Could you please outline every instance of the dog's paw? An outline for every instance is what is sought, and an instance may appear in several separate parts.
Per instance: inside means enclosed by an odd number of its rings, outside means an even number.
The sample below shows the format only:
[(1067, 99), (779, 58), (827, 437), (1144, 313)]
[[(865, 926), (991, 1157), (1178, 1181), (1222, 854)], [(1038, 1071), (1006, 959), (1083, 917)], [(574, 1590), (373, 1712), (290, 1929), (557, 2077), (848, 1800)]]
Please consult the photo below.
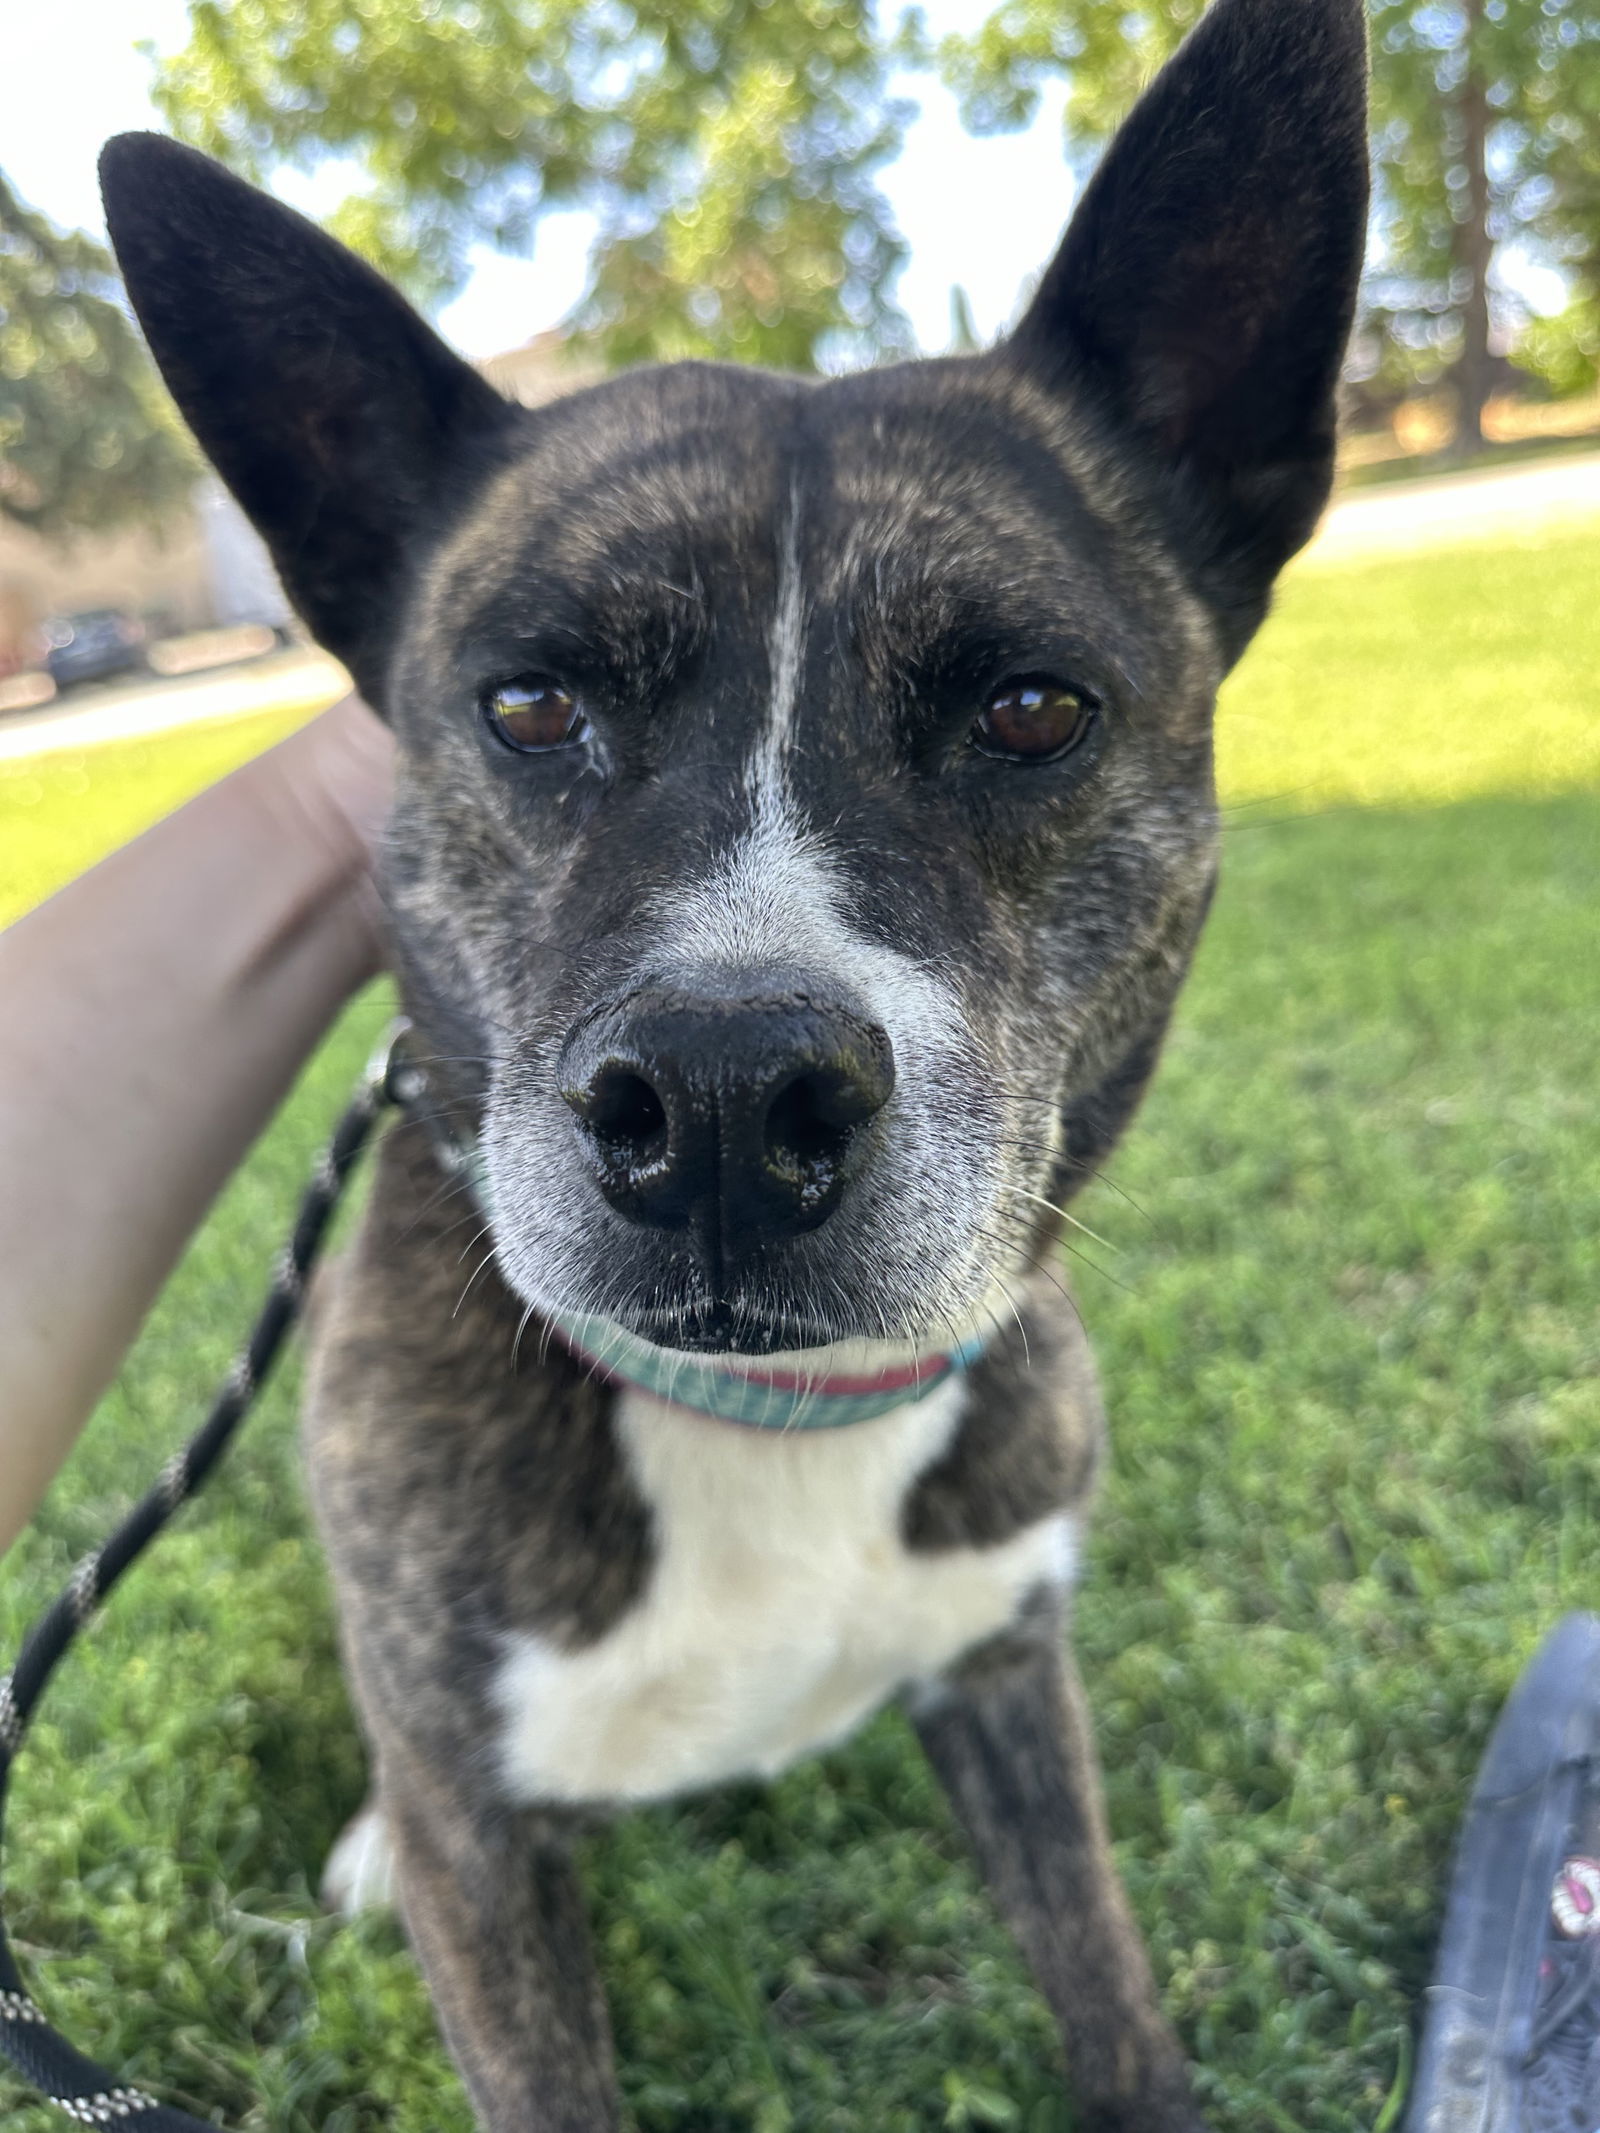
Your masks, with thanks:
[(1082, 2128), (1082, 2133), (1211, 2133), (1211, 2129), (1187, 2093), (1176, 2095), (1167, 2092), (1150, 2098), (1081, 2108), (1074, 2123)]
[(321, 1883), (321, 1899), (325, 1908), (350, 1920), (366, 1911), (395, 1909), (397, 1901), (393, 1853), (387, 1826), (379, 1809), (369, 1802), (347, 1825), (328, 1856)]
[(1075, 2125), (1084, 2133), (1210, 2133), (1194, 2099), (1187, 2071), (1171, 2040), (1159, 2036), (1141, 2055), (1133, 2083), (1120, 2095), (1078, 2093)]

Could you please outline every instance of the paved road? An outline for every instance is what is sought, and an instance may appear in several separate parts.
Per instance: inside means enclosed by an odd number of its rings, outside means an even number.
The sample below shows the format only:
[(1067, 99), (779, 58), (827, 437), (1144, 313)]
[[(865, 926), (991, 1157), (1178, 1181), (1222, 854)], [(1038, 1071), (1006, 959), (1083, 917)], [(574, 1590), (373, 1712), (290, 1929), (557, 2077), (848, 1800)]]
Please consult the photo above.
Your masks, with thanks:
[[(1567, 459), (1355, 491), (1335, 504), (1305, 556), (1308, 562), (1334, 562), (1499, 534), (1512, 538), (1558, 523), (1600, 518), (1600, 452)], [(346, 685), (342, 669), (322, 652), (295, 651), (272, 655), (235, 669), (164, 683), (146, 683), (84, 691), (44, 710), (0, 719), (0, 762), (154, 733), (177, 725), (245, 716), (274, 709), (316, 709), (335, 700)]]
[(1310, 561), (1341, 560), (1498, 535), (1514, 538), (1552, 525), (1600, 517), (1600, 452), (1583, 456), (1355, 490), (1334, 504), (1305, 556)]
[(333, 702), (348, 685), (341, 666), (323, 652), (297, 650), (273, 654), (234, 668), (173, 680), (97, 686), (77, 691), (39, 711), (9, 715), (0, 721), (0, 763), (39, 754), (93, 747), (102, 742), (140, 737), (181, 725), (242, 717), (274, 710), (316, 709)]

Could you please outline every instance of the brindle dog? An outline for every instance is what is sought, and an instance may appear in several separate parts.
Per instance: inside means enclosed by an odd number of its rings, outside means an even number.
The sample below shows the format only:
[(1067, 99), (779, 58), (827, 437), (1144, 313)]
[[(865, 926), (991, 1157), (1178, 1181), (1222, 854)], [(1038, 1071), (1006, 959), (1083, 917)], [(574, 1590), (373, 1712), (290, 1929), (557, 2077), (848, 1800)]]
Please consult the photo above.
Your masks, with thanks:
[[(393, 1131), (315, 1360), (308, 1421), (315, 1500), (335, 1569), (352, 1681), (373, 1754), (374, 1798), (330, 1870), (344, 1902), (397, 1892), (477, 2112), (493, 2133), (602, 2133), (620, 2106), (570, 1838), (594, 1811), (784, 1765), (901, 1693), (1061, 2025), (1084, 2126), (1161, 2133), (1198, 2123), (1108, 1851), (1088, 1725), (1061, 1624), (1102, 1433), (1091, 1363), (1052, 1272), (1062, 1204), (1104, 1159), (1145, 1087), (1210, 898), (1215, 865), (1212, 699), (1325, 502), (1367, 202), (1360, 0), (1219, 0), (1119, 133), (1019, 327), (991, 353), (814, 382), (698, 363), (636, 371), (532, 412), (507, 407), (385, 284), (313, 227), (189, 151), (153, 136), (116, 140), (103, 161), (110, 224), (134, 303), (178, 404), (265, 538), (299, 610), (397, 732), (400, 785), (382, 871), (402, 992), (426, 1054), (435, 1114)], [(747, 1390), (776, 1371), (820, 1383), (775, 1431), (711, 1417), (675, 1391), (677, 1368)], [(897, 1398), (854, 1426), (811, 1430), (807, 1407), (866, 1381)], [(475, 1191), (494, 1257), (462, 1294), (462, 1201)], [(476, 1151), (475, 1186), (449, 1178), (440, 1129)]]

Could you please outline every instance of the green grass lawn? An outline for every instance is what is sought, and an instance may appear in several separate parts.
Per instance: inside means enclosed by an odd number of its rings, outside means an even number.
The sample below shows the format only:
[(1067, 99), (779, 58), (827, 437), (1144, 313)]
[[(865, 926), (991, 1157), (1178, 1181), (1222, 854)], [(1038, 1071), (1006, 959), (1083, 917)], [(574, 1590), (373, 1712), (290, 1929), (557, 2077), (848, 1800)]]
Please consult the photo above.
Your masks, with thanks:
[[(1229, 694), (1221, 759), (1230, 807), (1224, 887), (1154, 1095), (1086, 1218), (1120, 1248), (1106, 1275), (1071, 1263), (1112, 1402), (1115, 1461), (1087, 1564), (1078, 1623), (1124, 1870), (1218, 2133), (1336, 2133), (1393, 2126), (1457, 1817), (1489, 1724), (1519, 1665), (1563, 1608), (1600, 1602), (1600, 1142), (1596, 1129), (1596, 911), (1600, 880), (1600, 530), (1540, 545), (1299, 571)], [(363, 1787), (294, 1450), (292, 1370), (274, 1389), (214, 1490), (135, 1576), (52, 1692), (19, 1770), (6, 1875), (24, 1966), (72, 2035), (127, 2074), (239, 2129), (453, 2133), (470, 2123), (396, 1929), (323, 1921), (312, 1896), (323, 1854)], [(782, 1783), (631, 1818), (590, 1846), (596, 1916), (631, 2106), (644, 2133), (896, 2133), (947, 2126), (1066, 2133), (1052, 2036), (897, 1716)], [(0, 1583), (0, 1629), (8, 1642), (195, 1419), (252, 1308), (304, 1170), (384, 1009), (372, 996), (349, 1014), (197, 1242), (43, 1517)], [(222, 728), (0, 780), (0, 908), (20, 905), (262, 737)], [(7, 2123), (35, 2133), (59, 2121), (23, 2107)]]

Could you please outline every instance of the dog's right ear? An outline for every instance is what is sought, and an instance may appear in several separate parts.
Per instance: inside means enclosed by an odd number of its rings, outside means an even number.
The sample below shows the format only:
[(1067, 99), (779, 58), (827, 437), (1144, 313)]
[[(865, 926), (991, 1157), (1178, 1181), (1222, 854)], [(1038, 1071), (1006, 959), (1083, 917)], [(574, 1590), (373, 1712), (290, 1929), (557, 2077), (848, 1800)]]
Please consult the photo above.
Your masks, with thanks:
[(290, 598), (318, 639), (349, 665), (364, 693), (380, 708), (394, 603), (413, 541), (441, 519), (478, 446), (511, 420), (509, 405), (439, 339), (385, 280), (314, 225), (198, 153), (159, 135), (134, 133), (114, 137), (101, 153), (100, 172), (109, 229), (131, 300), (167, 386), (205, 451), (267, 543)]

